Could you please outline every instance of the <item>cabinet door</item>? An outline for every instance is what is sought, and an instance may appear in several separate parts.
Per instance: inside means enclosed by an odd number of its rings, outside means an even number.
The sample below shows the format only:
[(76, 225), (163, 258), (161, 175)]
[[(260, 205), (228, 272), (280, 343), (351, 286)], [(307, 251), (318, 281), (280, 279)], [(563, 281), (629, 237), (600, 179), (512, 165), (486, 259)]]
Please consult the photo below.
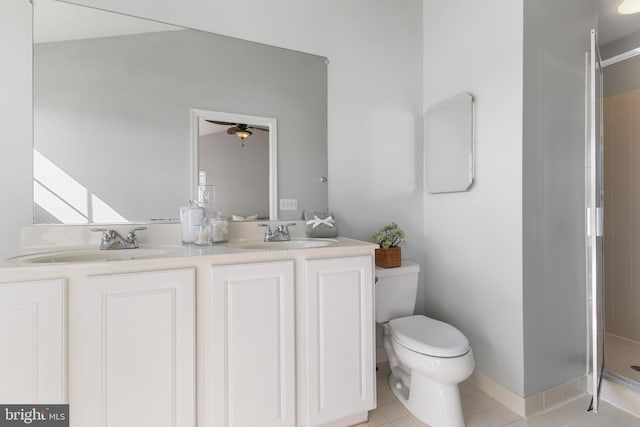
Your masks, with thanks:
[(71, 419), (78, 426), (115, 427), (184, 427), (195, 426), (195, 281), (193, 268), (117, 275), (92, 276), (87, 279), (84, 302), (86, 328), (85, 340), (88, 347), (88, 366), (81, 380), (83, 396), (82, 404), (72, 405), (75, 410)]
[(295, 426), (295, 409), (294, 306), (294, 261), (275, 262), (220, 266), (213, 266), (210, 271), (210, 286), (203, 292), (206, 303), (204, 324), (205, 330), (203, 377), (204, 381), (203, 406), (204, 426), (210, 427), (281, 426)]
[(54, 280), (0, 284), (0, 402), (20, 404), (35, 403), (66, 403), (66, 280)]
[(374, 407), (374, 334), (372, 257), (367, 256), (305, 261), (306, 285), (304, 289), (306, 306), (305, 334), (307, 338), (305, 350), (306, 362), (305, 373), (306, 379), (305, 402), (306, 412), (304, 425), (313, 426), (325, 424), (367, 412)]

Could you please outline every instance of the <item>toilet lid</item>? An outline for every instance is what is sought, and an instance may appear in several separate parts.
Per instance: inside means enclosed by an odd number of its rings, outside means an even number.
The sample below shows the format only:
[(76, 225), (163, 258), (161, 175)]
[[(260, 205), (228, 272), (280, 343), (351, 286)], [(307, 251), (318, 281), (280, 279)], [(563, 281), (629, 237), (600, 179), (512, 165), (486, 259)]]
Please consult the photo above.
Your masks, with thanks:
[(391, 320), (389, 324), (392, 336), (403, 346), (413, 351), (423, 354), (438, 357), (455, 357), (463, 355), (469, 351), (469, 343), (467, 339), (461, 332), (451, 325), (420, 315), (415, 315)]

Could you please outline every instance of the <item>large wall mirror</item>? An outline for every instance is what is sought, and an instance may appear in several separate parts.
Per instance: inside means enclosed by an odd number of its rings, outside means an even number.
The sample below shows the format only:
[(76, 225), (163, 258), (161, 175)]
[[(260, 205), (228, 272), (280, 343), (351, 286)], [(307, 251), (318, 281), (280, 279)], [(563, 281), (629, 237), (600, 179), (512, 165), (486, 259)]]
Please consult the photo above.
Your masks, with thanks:
[[(327, 209), (327, 91), (327, 60), (321, 57), (52, 0), (40, 0), (34, 4), (34, 223), (134, 222), (174, 220), (187, 201), (195, 197), (199, 164), (211, 164), (208, 181), (216, 190), (218, 208), (228, 215), (277, 219), (298, 219), (304, 209)], [(202, 138), (193, 138), (193, 111), (219, 112), (222, 116), (206, 118), (230, 125), (211, 123), (198, 131)], [(230, 123), (229, 117), (271, 118), (278, 125), (269, 132), (260, 131), (261, 123)], [(239, 125), (254, 128), (246, 140), (226, 131)], [(296, 210), (279, 209), (278, 198), (298, 201)], [(254, 178), (257, 163), (266, 170), (267, 178)], [(226, 145), (221, 141), (203, 146), (217, 138), (224, 135)], [(277, 150), (269, 145), (277, 139)]]

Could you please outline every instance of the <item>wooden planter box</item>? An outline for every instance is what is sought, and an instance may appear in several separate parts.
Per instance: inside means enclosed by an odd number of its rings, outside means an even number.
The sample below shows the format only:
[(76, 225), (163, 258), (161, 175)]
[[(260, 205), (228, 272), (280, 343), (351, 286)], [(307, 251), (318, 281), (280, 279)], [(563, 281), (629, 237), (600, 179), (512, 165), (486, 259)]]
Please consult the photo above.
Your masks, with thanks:
[(375, 249), (375, 265), (386, 268), (395, 267), (401, 266), (401, 247), (394, 247), (387, 249), (380, 249), (382, 248)]

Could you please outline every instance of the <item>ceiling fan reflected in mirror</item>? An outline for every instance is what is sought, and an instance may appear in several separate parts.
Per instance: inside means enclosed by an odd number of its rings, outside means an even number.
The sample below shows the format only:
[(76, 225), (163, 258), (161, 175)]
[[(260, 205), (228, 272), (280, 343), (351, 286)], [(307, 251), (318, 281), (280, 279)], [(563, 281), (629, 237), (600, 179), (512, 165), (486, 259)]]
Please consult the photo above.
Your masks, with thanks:
[(231, 135), (235, 135), (242, 140), (246, 139), (254, 133), (249, 129), (255, 130), (259, 130), (268, 132), (270, 130), (268, 128), (259, 126), (250, 126), (246, 124), (219, 121), (211, 120), (204, 120), (214, 124), (225, 126), (231, 126), (227, 129), (226, 133)]

